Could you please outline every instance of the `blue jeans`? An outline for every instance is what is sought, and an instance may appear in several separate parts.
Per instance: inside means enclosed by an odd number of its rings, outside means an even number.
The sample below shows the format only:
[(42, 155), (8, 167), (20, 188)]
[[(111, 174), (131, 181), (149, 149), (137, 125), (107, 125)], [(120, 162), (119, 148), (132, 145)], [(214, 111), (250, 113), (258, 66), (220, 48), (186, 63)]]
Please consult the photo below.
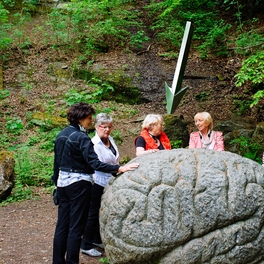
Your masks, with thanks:
[(98, 244), (102, 243), (100, 234), (99, 221), (99, 213), (101, 201), (101, 197), (103, 193), (104, 189), (105, 188), (97, 184), (93, 184), (91, 200), (89, 213), (88, 218), (83, 237), (81, 247), (83, 249), (88, 250), (94, 247), (93, 243), (97, 243)]
[(91, 182), (82, 180), (69, 185), (65, 187), (57, 187), (58, 195), (60, 202), (58, 208), (58, 218), (54, 237), (53, 246), (53, 264), (79, 264), (79, 255), (81, 240), (87, 220), (89, 209), (92, 185)]

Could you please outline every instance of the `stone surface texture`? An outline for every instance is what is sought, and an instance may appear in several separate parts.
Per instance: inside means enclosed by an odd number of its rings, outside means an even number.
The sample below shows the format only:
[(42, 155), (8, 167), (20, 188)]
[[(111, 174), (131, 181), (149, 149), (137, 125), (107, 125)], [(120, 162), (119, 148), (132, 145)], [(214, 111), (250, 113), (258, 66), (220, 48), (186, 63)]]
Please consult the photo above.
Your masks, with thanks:
[(221, 263), (239, 264), (264, 263), (264, 168), (253, 161), (230, 152), (219, 152), (210, 150), (194, 149), (176, 149), (168, 151), (162, 151), (137, 157), (130, 162), (140, 162), (140, 167), (134, 171), (127, 172), (109, 181), (102, 198), (100, 214), (100, 224), (102, 239), (105, 246), (106, 254), (111, 263), (125, 264), (142, 263), (178, 264)]
[(7, 151), (0, 151), (0, 201), (6, 199), (10, 194), (14, 185), (15, 176), (14, 171), (15, 161), (13, 156), (11, 152)]

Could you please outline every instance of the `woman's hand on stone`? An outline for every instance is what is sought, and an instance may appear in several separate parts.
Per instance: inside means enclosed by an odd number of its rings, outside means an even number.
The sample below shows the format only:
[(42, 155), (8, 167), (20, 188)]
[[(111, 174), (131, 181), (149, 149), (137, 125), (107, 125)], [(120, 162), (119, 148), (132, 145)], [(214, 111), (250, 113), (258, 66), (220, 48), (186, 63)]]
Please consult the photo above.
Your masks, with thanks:
[(131, 164), (127, 164), (125, 165), (120, 167), (118, 171), (119, 172), (133, 171), (135, 169), (139, 167), (139, 163), (129, 163)]
[(146, 153), (154, 153), (159, 151), (159, 149), (151, 149), (146, 151), (148, 152)]

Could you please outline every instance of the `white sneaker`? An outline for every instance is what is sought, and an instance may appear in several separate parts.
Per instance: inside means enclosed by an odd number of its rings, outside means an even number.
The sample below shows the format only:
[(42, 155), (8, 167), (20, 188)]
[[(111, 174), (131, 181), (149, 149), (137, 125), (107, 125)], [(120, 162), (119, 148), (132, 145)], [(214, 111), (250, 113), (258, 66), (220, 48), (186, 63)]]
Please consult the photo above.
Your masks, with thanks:
[(93, 248), (89, 250), (87, 250), (81, 249), (82, 253), (85, 254), (86, 254), (93, 257), (98, 257), (102, 255), (102, 253), (97, 250)]
[(92, 244), (102, 249), (104, 249), (104, 247), (103, 243), (97, 244), (98, 243), (94, 243)]

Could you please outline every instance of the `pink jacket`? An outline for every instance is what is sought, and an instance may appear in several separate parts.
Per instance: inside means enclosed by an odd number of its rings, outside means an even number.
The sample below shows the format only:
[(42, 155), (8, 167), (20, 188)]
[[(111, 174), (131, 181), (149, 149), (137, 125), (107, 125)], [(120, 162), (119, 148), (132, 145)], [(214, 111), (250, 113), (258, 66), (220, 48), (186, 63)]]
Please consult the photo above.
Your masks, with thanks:
[[(212, 141), (213, 146), (213, 150), (224, 151), (224, 142), (222, 132), (218, 131), (214, 131), (214, 137)], [(192, 132), (190, 135), (189, 145), (189, 149), (194, 148), (202, 148), (202, 141), (200, 137), (200, 133), (198, 132)]]

